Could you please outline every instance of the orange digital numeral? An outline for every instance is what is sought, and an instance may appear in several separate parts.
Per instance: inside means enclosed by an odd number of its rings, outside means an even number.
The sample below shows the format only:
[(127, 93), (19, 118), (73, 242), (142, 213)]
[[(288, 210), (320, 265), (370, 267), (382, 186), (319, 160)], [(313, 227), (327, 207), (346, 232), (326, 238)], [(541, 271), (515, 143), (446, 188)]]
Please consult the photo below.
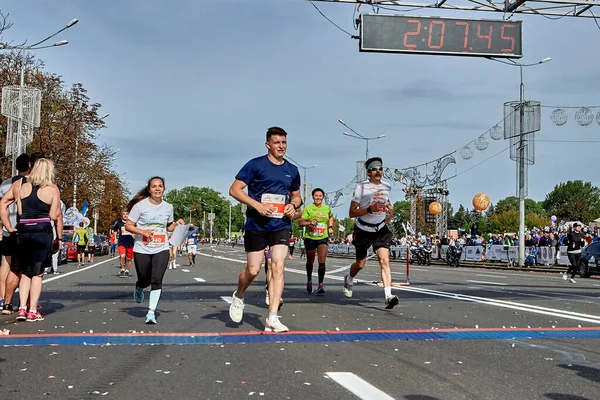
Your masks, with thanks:
[(489, 26), (488, 35), (481, 35), (481, 24), (478, 24), (477, 35), (480, 38), (484, 39), (488, 39), (488, 50), (491, 49), (492, 40), (492, 36), (493, 26), (491, 25)]
[(512, 24), (504, 24), (501, 28), (501, 38), (504, 40), (510, 41), (512, 46), (508, 49), (504, 49), (506, 48), (501, 49), (501, 52), (508, 53), (512, 53), (514, 50), (515, 44), (515, 40), (514, 36), (506, 36), (505, 33), (505, 28), (512, 28), (516, 25)]
[(466, 22), (462, 21), (460, 22), (456, 22), (456, 25), (463, 26), (465, 27), (464, 44), (463, 42), (464, 49), (467, 49), (468, 41), (469, 28), (469, 24)]
[[(442, 21), (432, 21), (429, 26), (429, 31), (428, 46), (433, 49), (440, 49), (442, 48), (444, 43), (445, 27), (445, 23)], [(432, 40), (433, 28), (436, 24), (441, 26), (441, 31), (440, 40), (438, 45), (432, 45)]]
[(414, 50), (417, 46), (416, 44), (412, 44), (408, 43), (409, 36), (417, 36), (421, 31), (421, 23), (419, 20), (411, 19), (410, 19), (406, 22), (410, 23), (417, 24), (416, 29), (416, 31), (411, 31), (407, 32), (404, 36), (404, 46), (409, 49)]

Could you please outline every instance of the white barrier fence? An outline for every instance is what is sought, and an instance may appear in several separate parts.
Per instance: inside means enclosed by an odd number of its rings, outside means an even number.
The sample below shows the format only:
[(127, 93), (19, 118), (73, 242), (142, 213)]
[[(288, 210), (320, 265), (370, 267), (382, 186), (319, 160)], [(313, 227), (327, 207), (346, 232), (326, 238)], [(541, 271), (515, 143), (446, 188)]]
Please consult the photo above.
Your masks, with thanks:
[[(514, 246), (506, 247), (502, 245), (485, 245), (485, 252), (482, 246), (464, 246), (461, 258), (462, 261), (468, 261), (483, 262), (485, 255), (485, 260), (503, 262), (514, 261), (518, 261), (518, 246)], [(551, 265), (555, 264), (557, 254), (555, 247), (537, 247), (536, 264), (541, 265), (547, 264)], [(345, 244), (329, 244), (329, 253), (347, 255), (355, 254), (355, 250), (354, 246)], [(396, 255), (396, 259), (406, 260), (407, 246), (391, 246), (390, 251), (392, 256)], [(445, 260), (448, 246), (444, 244), (441, 248), (434, 246), (432, 250), (432, 260), (441, 259)], [(569, 265), (566, 246), (560, 246), (559, 265)], [(531, 252), (531, 248), (526, 248), (525, 254), (526, 258)], [(369, 255), (374, 253), (369, 249)]]

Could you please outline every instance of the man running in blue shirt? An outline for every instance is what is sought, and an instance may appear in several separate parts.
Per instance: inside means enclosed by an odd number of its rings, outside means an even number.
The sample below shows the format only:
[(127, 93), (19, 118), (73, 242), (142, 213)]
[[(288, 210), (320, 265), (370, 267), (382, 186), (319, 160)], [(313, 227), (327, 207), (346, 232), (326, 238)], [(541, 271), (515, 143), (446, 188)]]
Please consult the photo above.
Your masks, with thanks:
[(195, 262), (197, 250), (197, 247), (199, 232), (197, 228), (195, 228), (193, 232), (188, 236), (187, 241), (187, 252), (188, 256), (189, 264), (190, 267), (196, 265)]
[[(265, 256), (264, 249), (270, 246), (272, 275), (269, 284), (269, 314), (266, 320), (265, 331), (284, 332), (290, 330), (281, 323), (277, 314), (284, 285), (284, 265), (288, 250), (292, 219), (302, 204), (300, 193), (300, 176), (297, 168), (284, 159), (287, 148), (287, 134), (282, 128), (272, 127), (267, 130), (265, 147), (269, 150), (267, 155), (252, 159), (239, 171), (228, 193), (238, 201), (248, 206), (246, 214), (247, 218), (244, 237), (244, 244), (247, 255), (247, 267), (240, 273), (237, 291), (233, 293), (229, 314), (231, 319), (237, 323), (242, 321), (244, 306), (244, 293), (260, 271)], [(243, 190), (248, 187), (248, 194)]]

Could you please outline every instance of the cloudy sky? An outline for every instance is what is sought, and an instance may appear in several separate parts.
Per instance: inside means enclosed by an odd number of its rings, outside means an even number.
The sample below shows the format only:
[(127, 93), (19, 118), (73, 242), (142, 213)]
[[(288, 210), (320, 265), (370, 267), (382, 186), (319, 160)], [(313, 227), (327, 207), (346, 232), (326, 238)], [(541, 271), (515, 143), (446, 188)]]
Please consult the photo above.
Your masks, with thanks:
[[(279, 125), (288, 131), (289, 155), (305, 166), (320, 165), (307, 171), (307, 181), (330, 192), (344, 187), (355, 176), (355, 162), (364, 158), (365, 142), (343, 136), (339, 118), (365, 136), (387, 135), (370, 144), (370, 155), (382, 156), (387, 167), (403, 168), (424, 163), (454, 151), (478, 137), (503, 118), (503, 103), (519, 97), (519, 69), (480, 58), (366, 53), (358, 52), (358, 42), (332, 26), (305, 0), (182, 0), (175, 2), (154, 0), (102, 1), (2, 1), (0, 7), (14, 25), (2, 39), (38, 41), (76, 17), (81, 21), (56, 39), (69, 39), (70, 45), (36, 52), (46, 62), (47, 70), (62, 75), (67, 83), (83, 82), (93, 101), (99, 102), (110, 115), (99, 139), (119, 149), (116, 171), (123, 173), (135, 191), (152, 175), (164, 175), (169, 189), (190, 185), (211, 187), (226, 195), (235, 174), (248, 159), (265, 153), (264, 134), (268, 126)], [(559, 20), (517, 15), (524, 23), (524, 63), (532, 63), (549, 56), (553, 61), (524, 70), (526, 99), (540, 100), (543, 105), (584, 106), (600, 105), (599, 29), (591, 19), (564, 18)], [(579, 178), (600, 185), (596, 174), (600, 142), (600, 127), (596, 121), (584, 128), (574, 121), (575, 110), (569, 110), (569, 122), (558, 128), (549, 120), (553, 108), (544, 108), (536, 145), (536, 166), (530, 167), (529, 196), (539, 201), (559, 182)], [(469, 204), (474, 193), (486, 192), (494, 202), (515, 193), (515, 165), (505, 152), (480, 165), (476, 165), (509, 146), (505, 140), (491, 141), (489, 148), (466, 161), (457, 156), (457, 164), (448, 168), (446, 175), (459, 175), (448, 182), (452, 205)], [(354, 33), (352, 21), (353, 5), (317, 3), (320, 9), (343, 28)], [(412, 14), (502, 19), (499, 13), (448, 13), (441, 10), (412, 11)], [(402, 199), (401, 185), (395, 186), (392, 201)], [(347, 202), (334, 211), (343, 218), (347, 211)]]

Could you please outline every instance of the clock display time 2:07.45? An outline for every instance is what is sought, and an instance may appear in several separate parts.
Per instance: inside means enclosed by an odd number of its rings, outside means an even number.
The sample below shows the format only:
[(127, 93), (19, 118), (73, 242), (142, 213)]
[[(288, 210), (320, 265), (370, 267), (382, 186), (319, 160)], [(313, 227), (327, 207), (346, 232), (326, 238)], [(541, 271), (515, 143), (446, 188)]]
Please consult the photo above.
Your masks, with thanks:
[(517, 24), (508, 21), (500, 23), (485, 21), (444, 20), (436, 19), (423, 21), (416, 18), (406, 20), (408, 30), (404, 33), (403, 44), (409, 51), (425, 47), (429, 50), (445, 50), (444, 45), (447, 40), (449, 45), (448, 51), (453, 52), (461, 51), (467, 53), (495, 53), (499, 52), (513, 54), (515, 50), (517, 31)]
[(362, 16), (362, 51), (373, 51), (442, 54), (517, 57), (522, 55), (522, 21), (464, 19), (392, 15), (377, 15), (369, 14)]

